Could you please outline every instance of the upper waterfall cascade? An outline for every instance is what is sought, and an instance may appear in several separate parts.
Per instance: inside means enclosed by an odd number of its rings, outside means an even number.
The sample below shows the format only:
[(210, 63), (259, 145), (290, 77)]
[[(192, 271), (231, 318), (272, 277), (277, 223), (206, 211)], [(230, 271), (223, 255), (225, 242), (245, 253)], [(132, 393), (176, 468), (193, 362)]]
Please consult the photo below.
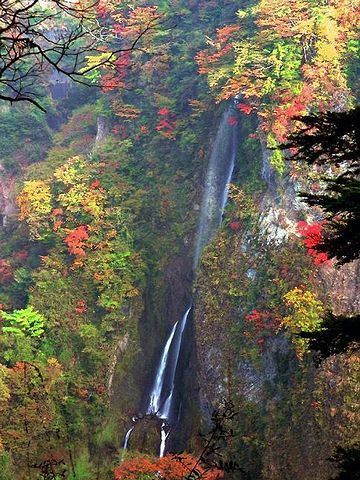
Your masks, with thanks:
[[(230, 117), (235, 114), (232, 105), (222, 116), (212, 148), (206, 178), (195, 245), (193, 264), (193, 269), (197, 266), (201, 252), (221, 224), (222, 219), (228, 196), (228, 185), (232, 176), (235, 162), (237, 143), (237, 130), (230, 121)], [(170, 432), (169, 428), (173, 407), (176, 374), (184, 333), (192, 306), (191, 304), (186, 310), (181, 320), (176, 322), (172, 328), (164, 346), (160, 359), (146, 409), (146, 414), (153, 415), (162, 420), (161, 433), (160, 456), (164, 456), (166, 445), (166, 440)], [(128, 446), (129, 438), (133, 428), (127, 432), (124, 444), (125, 448)]]
[(228, 186), (232, 176), (235, 162), (237, 143), (237, 129), (231, 124), (230, 119), (234, 114), (232, 106), (222, 116), (212, 148), (205, 181), (205, 185), (201, 207), (195, 246), (193, 264), (194, 270), (197, 267), (201, 252), (221, 224), (222, 219), (228, 196)]

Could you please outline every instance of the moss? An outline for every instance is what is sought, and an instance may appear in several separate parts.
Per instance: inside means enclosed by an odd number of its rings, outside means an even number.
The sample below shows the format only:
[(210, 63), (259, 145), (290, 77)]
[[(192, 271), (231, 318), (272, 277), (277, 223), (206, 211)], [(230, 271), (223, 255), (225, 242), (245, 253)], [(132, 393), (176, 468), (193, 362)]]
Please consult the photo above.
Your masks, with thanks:
[(78, 453), (76, 457), (75, 466), (75, 472), (70, 474), (69, 480), (92, 480), (93, 476), (93, 473), (89, 455), (89, 452), (85, 449), (84, 449)]
[(284, 156), (280, 150), (276, 149), (271, 155), (269, 160), (271, 165), (279, 175), (280, 176), (284, 175), (285, 169), (285, 161)]
[(13, 464), (11, 456), (12, 455), (8, 452), (4, 451), (0, 453), (0, 480), (13, 480), (14, 478), (14, 473)]

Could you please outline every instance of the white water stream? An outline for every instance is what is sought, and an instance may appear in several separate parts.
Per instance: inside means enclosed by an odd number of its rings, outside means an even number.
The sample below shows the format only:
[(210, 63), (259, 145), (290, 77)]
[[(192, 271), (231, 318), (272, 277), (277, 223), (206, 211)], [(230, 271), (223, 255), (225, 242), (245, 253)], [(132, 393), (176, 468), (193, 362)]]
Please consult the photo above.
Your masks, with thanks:
[[(187, 322), (188, 317), (192, 307), (191, 305), (186, 311), (179, 325), (177, 330), (176, 335), (173, 340), (171, 347), (172, 347), (173, 359), (172, 363), (170, 366), (170, 371), (169, 375), (168, 382), (170, 386), (170, 391), (168, 394), (159, 411), (160, 418), (168, 420), (170, 416), (173, 396), (174, 392), (175, 384), (175, 376), (178, 362), (179, 358), (180, 349), (182, 342), (183, 335)], [(162, 387), (163, 389), (165, 385), (163, 383)]]
[(173, 327), (165, 345), (160, 361), (159, 365), (152, 390), (151, 389), (149, 404), (146, 413), (149, 414), (154, 414), (162, 418), (160, 414), (161, 400), (161, 396), (163, 388), (165, 375), (165, 370), (167, 366), (168, 359), (170, 348), (172, 344), (177, 327), (178, 323), (177, 321)]
[[(228, 185), (232, 177), (235, 161), (237, 142), (237, 134), (238, 130), (230, 120), (234, 113), (231, 106), (222, 116), (212, 148), (206, 179), (200, 214), (194, 254), (193, 267), (196, 268), (203, 248), (209, 241), (221, 223), (228, 196)], [(164, 456), (166, 449), (166, 441), (170, 432), (170, 425), (174, 396), (176, 372), (184, 333), (192, 304), (186, 310), (180, 322), (178, 320), (173, 326), (165, 344), (156, 373), (153, 385), (149, 397), (146, 414), (153, 415), (162, 420), (161, 429), (160, 457)], [(128, 448), (129, 441), (134, 425), (127, 431), (124, 442), (124, 449)]]
[(160, 458), (164, 456), (165, 453), (166, 443), (167, 438), (170, 432), (170, 428), (167, 433), (165, 429), (167, 425), (164, 421), (161, 426), (161, 439), (159, 455)]
[(194, 270), (196, 269), (202, 251), (213, 235), (221, 223), (228, 196), (229, 186), (233, 172), (235, 161), (237, 145), (237, 137), (238, 129), (232, 124), (231, 118), (235, 114), (231, 106), (223, 115), (213, 144), (206, 176), (197, 234), (193, 263)]
[(136, 426), (132, 426), (127, 432), (125, 436), (123, 445), (123, 449), (127, 449), (128, 447), (129, 441), (131, 434), (135, 427)]

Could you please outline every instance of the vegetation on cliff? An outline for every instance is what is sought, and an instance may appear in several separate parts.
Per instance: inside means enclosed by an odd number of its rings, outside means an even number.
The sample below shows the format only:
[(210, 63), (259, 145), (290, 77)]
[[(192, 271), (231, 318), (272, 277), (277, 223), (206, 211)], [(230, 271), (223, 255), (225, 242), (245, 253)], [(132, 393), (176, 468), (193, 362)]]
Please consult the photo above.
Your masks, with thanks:
[[(349, 109), (356, 100), (356, 61), (355, 6), (350, 0), (336, 0), (319, 5), (311, 0), (250, 1), (240, 9), (230, 0), (206, 1), (164, 0), (156, 2), (101, 0), (91, 11), (111, 33), (108, 44), (82, 58), (86, 82), (102, 86), (91, 89), (65, 82), (62, 89), (54, 89), (50, 73), (43, 73), (45, 115), (31, 105), (1, 109), (1, 170), (5, 181), (16, 179), (16, 215), (6, 218), (0, 232), (0, 431), (0, 479), (68, 478), (74, 480), (126, 478), (208, 478), (283, 480), (328, 480), (335, 471), (330, 455), (353, 450), (358, 440), (359, 409), (356, 386), (360, 367), (356, 347), (343, 338), (344, 349), (327, 351), (322, 343), (325, 312), (333, 309), (335, 328), (344, 316), (356, 312), (357, 279), (343, 294), (348, 308), (342, 311), (331, 292), (343, 278), (334, 268), (334, 256), (347, 261), (358, 257), (356, 230), (349, 251), (332, 242), (333, 249), (320, 249), (338, 223), (331, 223), (334, 210), (342, 217), (354, 212), (358, 223), (356, 202), (347, 202), (346, 192), (357, 193), (358, 158), (336, 157), (334, 165), (315, 165), (293, 132), (301, 125), (298, 115), (313, 112), (302, 121), (330, 121), (341, 113), (317, 115), (313, 113)], [(203, 178), (221, 111), (232, 101), (239, 112), (227, 121), (240, 137), (235, 168), (221, 228), (203, 252), (194, 285), (194, 322), (196, 353), (191, 356), (182, 399), (192, 410), (181, 415), (182, 444), (190, 454), (154, 458), (158, 446), (152, 434), (135, 435), (127, 458), (121, 447), (131, 417), (138, 413), (169, 325), (190, 294), (191, 261)], [(223, 397), (240, 413), (225, 420), (228, 435), (218, 437), (212, 455), (221, 453), (223, 471), (208, 469), (200, 455), (206, 437), (197, 434), (209, 431), (208, 412), (218, 408)], [(323, 359), (314, 365), (310, 348), (321, 333)], [(286, 162), (281, 144), (289, 139), (292, 154), (296, 147), (300, 162)], [(126, 44), (137, 46), (112, 57), (119, 34)], [(341, 176), (338, 163), (346, 160), (352, 176)], [(306, 191), (311, 208), (300, 202), (297, 193)], [(352, 153), (354, 144), (339, 145), (338, 152)], [(326, 186), (322, 175), (325, 167), (334, 180)], [(340, 138), (352, 142), (351, 131)]]

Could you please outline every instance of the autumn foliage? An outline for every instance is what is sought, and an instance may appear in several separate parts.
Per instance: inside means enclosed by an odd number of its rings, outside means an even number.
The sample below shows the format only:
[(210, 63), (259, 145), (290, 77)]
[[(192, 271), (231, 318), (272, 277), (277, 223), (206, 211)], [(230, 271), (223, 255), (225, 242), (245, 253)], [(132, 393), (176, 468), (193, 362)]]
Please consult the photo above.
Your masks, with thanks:
[(174, 139), (175, 135), (174, 131), (176, 127), (176, 119), (174, 114), (167, 108), (163, 107), (158, 110), (158, 114), (160, 118), (156, 126), (156, 130), (164, 137), (170, 139)]
[(232, 231), (236, 231), (241, 229), (242, 225), (242, 222), (238, 221), (234, 221), (229, 223), (229, 227)]
[(253, 107), (247, 104), (241, 102), (236, 104), (236, 108), (242, 112), (243, 113), (247, 115), (248, 115), (253, 111)]
[(145, 456), (141, 456), (124, 461), (120, 466), (115, 469), (115, 480), (139, 480), (146, 477), (143, 476), (154, 474), (154, 478), (166, 480), (184, 480), (192, 473), (194, 478), (200, 478), (204, 480), (215, 480), (223, 478), (223, 472), (217, 469), (212, 469), (207, 471), (199, 465), (197, 465), (197, 459), (190, 455), (186, 454), (180, 455), (167, 455), (164, 457), (155, 459)]
[(68, 247), (70, 253), (74, 255), (83, 256), (87, 255), (86, 254), (84, 249), (85, 245), (84, 241), (85, 242), (89, 237), (87, 230), (87, 227), (82, 225), (78, 227), (69, 233), (64, 239), (64, 241)]
[(346, 74), (346, 64), (355, 52), (353, 46), (356, 36), (354, 19), (357, 15), (355, 3), (350, 0), (321, 4), (307, 0), (258, 0), (255, 8), (251, 6), (237, 11), (238, 23), (217, 29), (215, 35), (207, 40), (207, 46), (196, 55), (200, 75), (206, 75), (209, 87), (219, 101), (236, 97), (239, 101), (237, 107), (243, 114), (249, 114), (254, 108), (260, 119), (259, 130), (272, 134), (277, 142), (284, 142), (287, 134), (294, 128), (294, 117), (305, 113), (310, 107), (321, 110), (338, 108), (349, 95)]
[(13, 276), (10, 264), (8, 260), (4, 259), (0, 259), (0, 284), (6, 284), (10, 283), (13, 279)]
[(86, 312), (87, 310), (87, 304), (85, 300), (79, 300), (76, 304), (75, 308), (75, 312), (78, 314), (82, 314)]
[(309, 256), (313, 257), (315, 265), (319, 265), (329, 260), (326, 253), (320, 252), (315, 248), (322, 242), (322, 233), (323, 223), (319, 223), (309, 224), (304, 221), (298, 221), (297, 227), (298, 233), (302, 236), (302, 240), (307, 249), (307, 252)]
[(247, 337), (251, 337), (255, 339), (257, 344), (261, 345), (265, 343), (265, 336), (269, 334), (273, 334), (276, 330), (280, 323), (280, 319), (275, 316), (271, 312), (265, 311), (260, 311), (254, 308), (250, 313), (245, 316), (245, 324), (248, 330), (243, 333)]

